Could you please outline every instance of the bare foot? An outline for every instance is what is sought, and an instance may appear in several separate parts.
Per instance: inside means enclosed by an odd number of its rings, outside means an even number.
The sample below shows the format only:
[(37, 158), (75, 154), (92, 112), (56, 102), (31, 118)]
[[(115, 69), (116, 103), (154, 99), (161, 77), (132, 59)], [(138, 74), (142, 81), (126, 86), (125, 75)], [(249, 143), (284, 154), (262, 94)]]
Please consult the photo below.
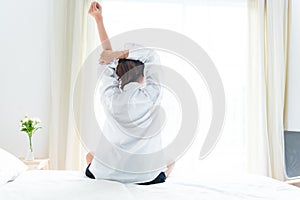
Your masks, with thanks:
[(168, 165), (167, 166), (167, 170), (165, 171), (165, 175), (168, 177), (172, 171), (175, 165), (175, 162), (172, 163)]
[(90, 163), (91, 163), (94, 157), (94, 154), (91, 152), (89, 152), (86, 156), (86, 160), (88, 166)]

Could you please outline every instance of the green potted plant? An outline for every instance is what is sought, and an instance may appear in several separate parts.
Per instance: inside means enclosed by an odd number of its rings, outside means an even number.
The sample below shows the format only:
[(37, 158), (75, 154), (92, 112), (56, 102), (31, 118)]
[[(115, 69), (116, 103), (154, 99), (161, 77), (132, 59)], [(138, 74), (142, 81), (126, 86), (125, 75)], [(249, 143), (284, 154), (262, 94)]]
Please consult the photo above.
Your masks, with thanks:
[(20, 122), (20, 131), (27, 133), (27, 134), (29, 138), (29, 149), (25, 158), (25, 160), (31, 161), (34, 160), (34, 155), (33, 151), (32, 138), (33, 134), (39, 129), (42, 128), (38, 125), (42, 122), (39, 119), (35, 118), (30, 118), (27, 116), (25, 116)]

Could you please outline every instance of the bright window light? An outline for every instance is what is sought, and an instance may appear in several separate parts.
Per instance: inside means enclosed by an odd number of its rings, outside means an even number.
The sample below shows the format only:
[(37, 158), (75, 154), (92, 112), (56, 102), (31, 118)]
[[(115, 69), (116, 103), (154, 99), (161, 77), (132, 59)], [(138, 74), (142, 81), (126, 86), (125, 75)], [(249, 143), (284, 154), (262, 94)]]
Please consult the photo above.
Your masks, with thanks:
[[(248, 29), (247, 0), (231, 0), (227, 1), (215, 0), (185, 1), (181, 0), (143, 1), (121, 1), (111, 0), (109, 1), (104, 1), (103, 8), (104, 19), (108, 34), (112, 37), (126, 31), (142, 28), (161, 28), (176, 31), (185, 35), (198, 43), (208, 54), (212, 59), (218, 69), (224, 85), (226, 97), (226, 119), (221, 138), (213, 152), (205, 160), (198, 160), (201, 146), (209, 127), (211, 118), (212, 110), (210, 96), (206, 87), (204, 80), (194, 72), (192, 67), (183, 60), (167, 52), (159, 51), (161, 58), (162, 64), (170, 67), (182, 74), (187, 78), (195, 93), (199, 104), (200, 118), (200, 124), (198, 136), (189, 150), (177, 163), (172, 176), (192, 176), (229, 175), (233, 175), (245, 173), (245, 158), (244, 141), (246, 133), (245, 121), (246, 111), (246, 74), (248, 58)], [(176, 131), (180, 127), (174, 126), (181, 120), (179, 115), (170, 115), (167, 124), (170, 135), (163, 135), (163, 139), (167, 143), (176, 135)], [(162, 101), (162, 105), (165, 109), (180, 113), (180, 109), (176, 104), (169, 104), (168, 101), (174, 102), (174, 96), (166, 91), (165, 96)]]

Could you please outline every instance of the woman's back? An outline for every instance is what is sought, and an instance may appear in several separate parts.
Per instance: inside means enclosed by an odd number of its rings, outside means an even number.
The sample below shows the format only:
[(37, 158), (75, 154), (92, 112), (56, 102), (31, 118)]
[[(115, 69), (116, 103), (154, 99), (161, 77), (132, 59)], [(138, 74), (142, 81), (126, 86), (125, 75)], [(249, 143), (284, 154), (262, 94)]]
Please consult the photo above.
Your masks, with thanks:
[[(96, 151), (95, 158), (90, 167), (91, 172), (98, 178), (105, 179), (115, 180), (123, 182), (134, 182), (136, 183), (149, 181), (157, 176), (161, 171), (161, 169), (156, 169), (152, 171), (136, 174), (125, 172), (132, 167), (135, 168), (137, 164), (134, 156), (129, 155), (144, 154), (149, 154), (161, 150), (162, 145), (160, 133), (164, 115), (160, 112), (159, 105), (160, 90), (159, 79), (159, 57), (154, 51), (134, 44), (128, 44), (124, 46), (129, 50), (129, 54), (128, 59), (140, 61), (144, 66), (144, 83), (134, 81), (127, 83), (120, 88), (119, 80), (123, 78), (117, 76), (115, 68), (119, 66), (116, 61), (109, 64), (103, 74), (100, 90), (101, 99), (106, 115), (107, 119), (104, 126), (103, 133), (104, 139), (113, 145), (109, 148), (100, 142)], [(114, 166), (106, 166), (104, 157), (114, 159), (118, 162), (124, 163), (118, 163), (118, 167)], [(126, 156), (119, 154), (114, 148), (127, 152)], [(151, 166), (151, 160), (147, 165)], [(125, 166), (121, 170), (120, 166)], [(130, 69), (129, 71), (129, 79), (130, 77)]]

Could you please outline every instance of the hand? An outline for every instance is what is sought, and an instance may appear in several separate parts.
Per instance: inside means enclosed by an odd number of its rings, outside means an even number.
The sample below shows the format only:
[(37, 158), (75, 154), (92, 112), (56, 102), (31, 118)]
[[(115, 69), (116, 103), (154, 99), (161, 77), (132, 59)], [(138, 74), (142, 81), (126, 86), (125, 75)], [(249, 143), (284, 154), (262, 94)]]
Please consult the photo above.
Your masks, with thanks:
[(128, 50), (122, 51), (115, 51), (107, 50), (103, 50), (100, 56), (99, 63), (100, 64), (107, 64), (116, 59), (127, 58), (128, 56), (129, 51)]
[(103, 50), (100, 56), (99, 63), (100, 64), (107, 64), (116, 59), (117, 57), (116, 58), (115, 52), (114, 52), (110, 50)]
[(92, 2), (92, 3), (89, 9), (88, 13), (97, 20), (102, 19), (102, 9), (101, 5), (97, 2)]

